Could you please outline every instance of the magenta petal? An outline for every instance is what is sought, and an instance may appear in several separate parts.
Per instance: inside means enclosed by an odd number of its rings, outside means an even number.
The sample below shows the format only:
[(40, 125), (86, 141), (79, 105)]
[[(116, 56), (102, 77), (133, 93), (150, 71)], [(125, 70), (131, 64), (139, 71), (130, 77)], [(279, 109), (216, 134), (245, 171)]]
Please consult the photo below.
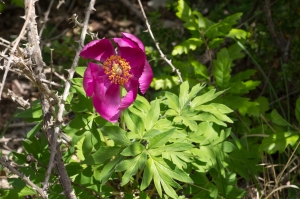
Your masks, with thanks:
[(130, 39), (136, 43), (142, 50), (144, 52), (145, 51), (143, 43), (135, 36), (129, 33), (123, 33), (125, 32), (122, 33), (123, 37)]
[(115, 55), (114, 47), (109, 39), (99, 39), (101, 40), (96, 40), (89, 43), (85, 45), (80, 54), (80, 56), (86, 59), (91, 59), (103, 62), (112, 55)]
[(119, 117), (120, 117), (120, 111), (118, 110), (113, 109), (113, 111), (111, 112), (109, 112), (111, 109), (107, 107), (107, 105), (100, 100), (100, 99), (96, 97), (98, 96), (94, 96), (93, 99), (93, 104), (96, 110), (100, 115), (101, 117), (110, 122), (114, 122), (113, 123), (117, 122)]
[(92, 73), (91, 64), (92, 64), (94, 63), (89, 63), (89, 64), (84, 73), (83, 82), (83, 86), (87, 96), (91, 97), (92, 96), (94, 92), (93, 81), (93, 77)]
[(83, 86), (85, 91), (87, 95), (87, 96), (91, 97), (95, 91), (95, 83), (96, 79), (94, 78), (105, 74), (104, 71), (101, 66), (98, 65), (92, 62), (91, 61), (88, 65), (87, 69), (85, 71), (83, 79)]
[(111, 122), (116, 122), (118, 119), (120, 115), (120, 110), (118, 109), (120, 104), (121, 99), (120, 98), (120, 86), (115, 84), (111, 84), (113, 85), (110, 85), (106, 92), (105, 97), (105, 101), (102, 100), (97, 97), (97, 95), (94, 95), (93, 100), (93, 104), (97, 112), (105, 119)]
[(121, 104), (120, 102), (119, 110), (123, 110), (130, 106), (133, 103), (137, 96), (138, 86), (138, 81), (134, 79), (131, 79), (128, 83), (124, 85), (125, 89), (127, 90), (127, 94), (121, 99)]
[(130, 64), (131, 68), (140, 67), (144, 66), (145, 60), (146, 62), (146, 57), (144, 52), (139, 48), (120, 47), (118, 47), (118, 48), (118, 55), (120, 55), (123, 59), (124, 57), (129, 64)]
[(94, 92), (100, 100), (104, 101), (106, 100), (106, 96), (105, 96), (107, 91), (111, 85), (111, 84), (110, 80), (109, 80), (107, 75), (103, 72), (104, 73), (101, 77), (100, 75), (95, 77), (94, 75)]
[(118, 46), (123, 47), (137, 48), (140, 49), (140, 47), (133, 41), (127, 38), (113, 38), (113, 40)]
[(153, 77), (153, 74), (152, 69), (150, 65), (147, 60), (146, 60), (144, 69), (142, 74), (140, 78), (139, 77), (139, 82), (140, 86), (139, 87), (142, 93), (144, 94), (150, 85), (152, 81)]

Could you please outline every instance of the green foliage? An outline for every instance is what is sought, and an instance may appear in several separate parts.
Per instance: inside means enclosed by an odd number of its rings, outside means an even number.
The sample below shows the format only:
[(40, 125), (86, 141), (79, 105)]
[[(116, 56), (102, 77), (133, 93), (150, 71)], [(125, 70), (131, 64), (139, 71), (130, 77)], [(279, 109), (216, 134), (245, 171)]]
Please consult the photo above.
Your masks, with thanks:
[[(82, 79), (86, 67), (82, 64), (76, 68), (77, 77), (72, 79), (71, 92), (66, 101), (66, 110), (74, 118), (61, 130), (72, 139), (69, 144), (62, 144), (63, 159), (72, 182), (79, 185), (73, 187), (78, 198), (90, 198), (92, 192), (103, 198), (119, 197), (114, 194), (122, 193), (124, 198), (240, 198), (246, 197), (246, 190), (240, 187), (251, 182), (262, 196), (260, 181), (256, 180), (264, 174), (271, 161), (281, 166), (272, 168), (276, 173), (280, 173), (286, 169), (283, 161), (292, 159), (284, 154), (299, 154), (300, 99), (294, 103), (294, 120), (287, 119), (284, 114), (272, 107), (272, 102), (277, 100), (260, 91), (257, 68), (251, 67), (240, 67), (246, 51), (248, 57), (251, 52), (246, 50), (248, 43), (254, 50), (263, 49), (260, 53), (270, 53), (270, 43), (258, 43), (257, 36), (268, 37), (264, 27), (257, 27), (261, 32), (249, 29), (249, 32), (239, 28), (238, 22), (242, 20), (242, 14), (236, 6), (229, 6), (230, 14), (225, 16), (214, 13), (225, 10), (225, 2), (215, 6), (209, 16), (201, 13), (196, 9), (198, 4), (193, 1), (181, 0), (170, 2), (175, 8), (176, 15), (183, 23), (185, 30), (161, 29), (160, 24), (160, 12), (149, 13), (154, 34), (164, 52), (170, 52), (167, 56), (180, 71), (184, 82), (180, 83), (178, 78), (169, 67), (164, 67), (160, 55), (149, 42), (144, 33), (140, 35), (146, 46), (145, 50), (155, 73), (148, 99), (138, 95), (134, 103), (127, 109), (123, 111), (120, 119), (115, 125), (107, 122), (94, 110), (91, 98), (87, 98), (82, 85)], [(47, 142), (43, 136), (36, 136), (42, 127), (42, 112), (40, 104), (36, 100), (29, 109), (19, 112), (15, 116), (29, 122), (38, 122), (27, 134), (23, 143), (24, 154), (13, 153), (13, 159), (19, 166), (19, 170), (40, 187), (46, 170), (43, 166), (27, 163), (26, 156), (31, 154), (41, 163), (47, 166), (50, 154)], [(9, 178), (12, 189), (0, 191), (1, 197), (14, 198), (36, 195), (36, 191), (32, 189), (19, 179)], [(64, 68), (70, 65), (74, 42), (68, 37), (63, 37), (64, 43), (54, 42), (51, 48), (55, 48), (56, 56), (64, 57)], [(59, 178), (54, 172), (49, 179), (52, 184), (49, 193), (49, 198), (62, 198), (62, 189), (57, 182)], [(288, 79), (294, 76), (289, 62), (282, 69)], [(288, 193), (291, 199), (299, 193), (289, 189)], [(289, 182), (293, 183), (297, 181), (298, 176), (296, 175)], [(50, 52), (50, 48), (45, 47), (46, 55)], [(281, 2), (282, 8), (289, 7)], [(249, 1), (244, 0), (245, 5), (249, 5)], [(45, 35), (49, 34), (46, 27)], [(208, 60), (202, 59), (203, 54)], [(254, 55), (251, 59), (256, 60)]]

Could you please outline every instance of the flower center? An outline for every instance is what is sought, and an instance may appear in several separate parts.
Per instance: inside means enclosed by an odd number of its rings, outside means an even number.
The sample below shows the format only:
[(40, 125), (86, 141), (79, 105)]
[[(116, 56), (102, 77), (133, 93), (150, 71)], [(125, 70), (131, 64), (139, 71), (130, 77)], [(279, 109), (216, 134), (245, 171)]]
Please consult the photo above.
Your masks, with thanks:
[(132, 76), (129, 71), (130, 71), (131, 68), (128, 62), (123, 58), (117, 55), (111, 55), (108, 59), (107, 58), (103, 64), (103, 68), (106, 75), (107, 74), (111, 83), (122, 85), (123, 85), (129, 81), (129, 80)]

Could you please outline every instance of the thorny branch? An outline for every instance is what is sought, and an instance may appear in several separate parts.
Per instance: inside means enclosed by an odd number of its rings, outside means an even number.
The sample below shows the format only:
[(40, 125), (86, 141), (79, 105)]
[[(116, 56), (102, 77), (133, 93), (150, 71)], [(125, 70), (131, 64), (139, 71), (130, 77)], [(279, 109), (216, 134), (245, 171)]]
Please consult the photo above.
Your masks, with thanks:
[(182, 83), (183, 82), (180, 71), (178, 70), (180, 69), (175, 68), (171, 61), (172, 60), (168, 60), (164, 53), (161, 50), (159, 46), (159, 43), (156, 41), (154, 36), (151, 30), (151, 28), (146, 15), (142, 5), (141, 0), (138, 0), (139, 5), (145, 20), (146, 25), (150, 35), (155, 44), (155, 45), (161, 56), (171, 67), (173, 72), (176, 72), (179, 78), (179, 81)]
[(13, 173), (20, 177), (22, 180), (26, 182), (26, 184), (27, 184), (33, 188), (40, 194), (43, 199), (48, 199), (48, 197), (46, 193), (44, 193), (44, 192), (41, 188), (36, 185), (27, 177), (23, 174), (17, 170), (12, 166), (10, 161), (5, 159), (6, 158), (0, 157), (0, 164), (7, 168), (8, 169)]
[[(82, 31), (81, 41), (73, 63), (70, 72), (69, 78), (65, 85), (65, 91), (64, 91), (62, 104), (59, 104), (60, 100), (57, 95), (53, 93), (45, 83), (54, 84), (45, 79), (44, 67), (45, 65), (41, 54), (40, 43), (40, 39), (37, 28), (35, 9), (35, 5), (36, 0), (25, 0), (25, 6), (26, 20), (22, 30), (11, 51), (11, 55), (5, 65), (6, 75), (10, 67), (11, 64), (17, 68), (17, 71), (21, 71), (23, 75), (27, 76), (38, 88), (40, 93), (40, 101), (42, 106), (43, 116), (43, 123), (42, 128), (45, 133), (51, 149), (51, 156), (43, 186), (42, 192), (46, 194), (49, 186), (49, 181), (52, 169), (55, 163), (57, 172), (59, 176), (60, 183), (63, 188), (66, 198), (71, 199), (76, 199), (76, 196), (71, 184), (71, 181), (66, 171), (62, 158), (59, 146), (57, 143), (57, 139), (62, 121), (62, 116), (64, 109), (64, 103), (69, 92), (70, 86), (70, 80), (74, 74), (74, 69), (77, 64), (79, 57), (79, 53), (81, 50), (83, 45), (90, 13), (93, 8), (95, 1), (92, 0), (90, 4), (90, 8), (87, 12), (84, 24), (84, 31)], [(23, 37), (25, 33), (25, 29), (27, 29), (28, 43), (26, 47), (26, 52), (19, 49), (18, 45), (20, 41), (21, 37)], [(59, 113), (59, 117), (56, 116), (54, 109), (51, 104), (54, 103), (60, 105)], [(56, 124), (56, 129), (54, 134), (53, 117), (57, 119)], [(3, 78), (3, 84), (1, 87), (1, 92), (2, 92), (6, 76)], [(14, 51), (18, 50), (16, 55)], [(32, 185), (33, 186), (36, 190), (36, 186)], [(3, 54), (2, 57), (6, 58)], [(20, 103), (24, 103), (22, 100)]]
[[(3, 76), (2, 83), (0, 89), (0, 101), (1, 99), (1, 98), (4, 86), (9, 69), (12, 62), (13, 56), (18, 46), (21, 39), (24, 35), (25, 34), (25, 30), (29, 22), (29, 14), (27, 14), (26, 17), (25, 22), (18, 37), (17, 38), (14, 42), (13, 48), (12, 48), (10, 57), (9, 58), (8, 62), (5, 66), (5, 71)], [(30, 13), (32, 8), (30, 5), (28, 12), (29, 13)], [(29, 4), (31, 4), (33, 1), (34, 0), (30, 0)]]
[(78, 48), (76, 52), (76, 55), (69, 71), (69, 76), (66, 82), (65, 83), (65, 88), (62, 96), (62, 100), (59, 106), (59, 110), (58, 110), (56, 126), (55, 127), (51, 145), (51, 154), (47, 171), (47, 175), (49, 179), (54, 162), (54, 158), (57, 162), (59, 159), (57, 160), (57, 155), (56, 157), (55, 152), (57, 148), (57, 141), (58, 135), (60, 131), (61, 125), (63, 120), (62, 115), (63, 117), (63, 112), (65, 109), (65, 103), (66, 99), (69, 94), (69, 89), (70, 91), (71, 84), (70, 80), (72, 79), (75, 72), (75, 67), (77, 66), (79, 58), (79, 55), (81, 51), (84, 44), (84, 42), (88, 27), (88, 23), (90, 15), (92, 10), (96, 10), (94, 8), (95, 0), (91, 0), (88, 8), (86, 12), (81, 35)]

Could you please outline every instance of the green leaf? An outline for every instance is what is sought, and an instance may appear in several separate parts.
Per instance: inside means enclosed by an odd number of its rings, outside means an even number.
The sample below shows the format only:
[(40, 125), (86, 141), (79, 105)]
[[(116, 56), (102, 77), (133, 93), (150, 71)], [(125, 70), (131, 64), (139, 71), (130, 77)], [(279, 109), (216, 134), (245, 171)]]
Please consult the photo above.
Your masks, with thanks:
[(175, 128), (173, 128), (167, 131), (154, 136), (151, 139), (150, 137), (148, 147), (149, 149), (153, 148), (157, 148), (162, 146), (167, 143), (174, 133), (175, 132)]
[[(227, 106), (219, 104), (217, 104), (211, 103), (213, 104), (205, 105), (201, 105), (196, 107), (195, 109), (200, 111), (207, 112), (212, 114), (217, 118), (222, 121), (229, 122), (229, 123), (233, 123), (233, 121), (227, 116), (223, 113), (228, 113), (233, 111), (227, 107)], [(217, 108), (221, 108), (220, 110)]]
[(138, 169), (142, 169), (145, 164), (147, 160), (147, 153), (145, 150), (144, 152), (131, 159), (125, 160), (118, 164), (115, 170), (117, 172), (121, 172), (125, 170), (126, 170), (122, 178), (122, 181), (121, 186), (123, 186), (128, 183), (131, 177), (137, 173)]
[[(238, 110), (242, 116), (246, 115), (246, 114), (254, 116), (259, 116), (259, 110), (257, 106), (260, 105), (256, 102), (251, 102), (249, 98), (246, 98), (234, 95), (226, 95), (228, 96), (223, 96), (220, 102), (221, 102), (226, 105), (233, 110), (238, 109)], [(218, 100), (219, 99), (215, 100), (218, 101)]]
[(84, 75), (84, 73), (87, 68), (88, 67), (76, 67), (75, 69), (76, 73), (80, 75), (82, 78)]
[(140, 138), (142, 138), (142, 136), (144, 133), (144, 129), (145, 129), (143, 120), (142, 119), (142, 118), (134, 113), (133, 113), (127, 109), (126, 108), (123, 112), (123, 114), (125, 122), (126, 125), (129, 130), (138, 135), (139, 135)]
[(189, 85), (188, 81), (183, 82), (180, 86), (179, 99), (180, 109), (184, 109), (182, 108), (185, 107), (189, 100), (189, 94), (188, 96), (189, 90)]
[[(177, 117), (181, 119), (183, 124), (188, 127), (193, 131), (195, 131), (197, 128), (197, 124), (194, 119), (193, 117), (185, 117), (185, 115), (184, 115)], [(176, 119), (178, 118), (174, 118), (174, 122)]]
[(169, 160), (174, 164), (180, 169), (185, 168), (187, 168), (187, 163), (190, 162), (191, 162), (192, 155), (189, 153), (183, 151), (187, 151), (190, 149), (194, 147), (194, 145), (193, 144), (185, 143), (175, 143), (161, 147), (157, 149), (161, 153), (163, 158)]
[(286, 126), (291, 125), (284, 119), (283, 119), (281, 115), (280, 116), (276, 109), (275, 108), (271, 113), (272, 122), (280, 126)]
[[(105, 165), (101, 171), (99, 171), (99, 177), (99, 181), (103, 183), (101, 184), (105, 184), (107, 182), (114, 171), (115, 168), (118, 164), (120, 162), (125, 158), (120, 155), (117, 155), (114, 159)], [(95, 175), (98, 174), (98, 172), (96, 173), (95, 171)], [(97, 177), (94, 178), (98, 179)]]
[(72, 78), (71, 80), (72, 84), (79, 86), (81, 86), (82, 88), (83, 82), (83, 78)]
[(143, 176), (142, 181), (140, 188), (142, 190), (143, 190), (149, 186), (153, 178), (153, 172), (151, 166), (152, 168), (153, 160), (150, 158), (149, 158), (146, 163), (146, 167), (145, 165)]
[(259, 97), (254, 101), (258, 103), (259, 103), (258, 107), (261, 114), (263, 114), (267, 111), (269, 110), (269, 103), (267, 98), (265, 97), (261, 97), (263, 96)]
[(194, 119), (198, 121), (213, 122), (221, 126), (225, 126), (226, 128), (227, 124), (222, 121), (218, 119), (213, 115), (209, 113), (203, 112), (203, 113), (196, 115), (198, 116)]
[(207, 84), (197, 84), (193, 87), (192, 88), (189, 94), (188, 93), (189, 97), (187, 98), (191, 99), (195, 97), (206, 85)]
[(130, 145), (121, 152), (121, 155), (126, 156), (135, 156), (143, 152), (144, 150), (145, 152), (145, 147), (143, 145), (138, 142), (134, 142), (134, 143)]
[(197, 131), (193, 132), (195, 133), (190, 133), (188, 137), (189, 137), (191, 141), (198, 143), (202, 146), (208, 145), (216, 142), (219, 138), (219, 137), (216, 131), (213, 129), (212, 124), (212, 123), (205, 122), (201, 122), (198, 126)]
[(228, 88), (229, 82), (231, 77), (230, 73), (231, 73), (232, 60), (231, 60), (227, 49), (226, 48), (222, 48), (217, 54), (217, 59), (212, 61), (214, 66), (213, 69), (213, 75), (216, 81), (216, 83), (219, 89), (224, 89)]
[(42, 121), (38, 122), (26, 135), (26, 138), (29, 138), (33, 136), (41, 129), (42, 125)]
[(209, 80), (209, 77), (207, 67), (198, 61), (196, 60), (191, 60), (189, 61), (190, 63), (194, 68), (194, 70), (195, 74), (200, 76), (206, 79), (207, 80)]
[(148, 130), (152, 128), (156, 123), (158, 120), (160, 113), (160, 104), (158, 99), (157, 99), (151, 103), (151, 107), (144, 120), (145, 125), (145, 129)]
[(259, 147), (259, 151), (265, 151), (270, 154), (272, 154), (278, 151), (281, 153), (285, 150), (288, 145), (294, 146), (298, 141), (299, 135), (294, 133), (288, 132), (278, 132), (278, 133), (270, 135), (269, 137), (263, 139), (262, 143)]
[(180, 106), (178, 97), (174, 94), (169, 92), (165, 92), (165, 94), (168, 100), (167, 103), (168, 107), (174, 110), (178, 113), (180, 113)]
[(177, 9), (178, 11), (176, 12), (176, 16), (180, 19), (184, 21), (189, 21), (191, 17), (192, 13), (192, 12), (189, 6), (186, 4), (184, 0), (179, 0), (178, 3)]
[(116, 145), (129, 146), (131, 143), (127, 136), (126, 137), (126, 132), (119, 127), (117, 126), (103, 126), (105, 127), (101, 128), (101, 132), (106, 136), (112, 140), (113, 140)]
[(256, 73), (256, 70), (250, 69), (248, 70), (247, 70), (240, 72), (237, 74), (233, 76), (232, 75), (231, 82), (235, 83), (233, 82), (237, 82), (249, 79), (252, 76)]
[(225, 91), (220, 91), (216, 93), (215, 94), (216, 89), (211, 89), (211, 90), (202, 95), (195, 98), (193, 100), (191, 104), (191, 108), (195, 109), (194, 108), (196, 107), (206, 103), (207, 102), (211, 101), (223, 93)]
[(246, 39), (248, 38), (250, 34), (244, 30), (240, 29), (236, 29), (235, 28), (231, 29), (229, 33), (228, 32), (227, 37), (239, 39)]
[(92, 98), (90, 98), (86, 97), (86, 94), (83, 87), (81, 86), (74, 85), (72, 86), (76, 91), (76, 92), (78, 95), (78, 102), (73, 104), (72, 105), (72, 110), (75, 112), (80, 112), (85, 111), (92, 112), (93, 110)]
[(81, 163), (91, 165), (96, 165), (104, 163), (104, 162), (120, 152), (121, 148), (116, 146), (111, 147), (105, 146), (103, 146), (93, 154), (90, 156), (86, 157), (86, 159)]
[(223, 42), (224, 44), (224, 39), (222, 38), (215, 38), (211, 40), (208, 44), (209, 49), (213, 49), (218, 48)]
[(148, 101), (143, 97), (139, 95), (137, 95), (137, 97), (133, 104), (135, 108), (137, 108), (143, 115), (147, 114), (149, 109), (150, 109), (150, 105)]
[(169, 151), (175, 152), (182, 151), (186, 151), (192, 148), (193, 148), (194, 145), (189, 143), (185, 143), (179, 142), (177, 143), (175, 143), (167, 145), (160, 147), (160, 149), (168, 152)]
[[(232, 61), (243, 58), (246, 55), (243, 53), (243, 49), (236, 43), (232, 44), (228, 49), (228, 52), (231, 60), (234, 60)], [(247, 70), (245, 71), (250, 71), (248, 70)], [(255, 70), (254, 70), (252, 71), (257, 71)], [(242, 72), (241, 72), (239, 73), (244, 73)]]
[(254, 151), (248, 151), (247, 149), (241, 148), (242, 149), (237, 149), (232, 151), (229, 156), (229, 157), (231, 160), (230, 164), (229, 165), (232, 169), (240, 175), (247, 180), (251, 180), (250, 179), (251, 174), (252, 176), (257, 175), (258, 172), (256, 171), (258, 170), (257, 166), (257, 162), (259, 162), (259, 156), (257, 156), (256, 158), (255, 153), (258, 153)]
[(236, 13), (234, 14), (229, 16), (224, 19), (223, 22), (230, 24), (232, 26), (238, 23), (238, 21), (242, 18), (240, 17), (244, 14), (242, 13)]
[(42, 118), (42, 108), (39, 102), (39, 100), (35, 101), (31, 107), (27, 109), (22, 111), (22, 112), (15, 114), (14, 117), (25, 119), (27, 119), (29, 121), (40, 121)]
[(188, 38), (190, 39), (186, 40), (183, 42), (175, 46), (172, 52), (172, 53), (173, 56), (178, 55), (184, 54), (182, 53), (188, 54), (190, 50), (194, 50), (198, 47), (200, 47), (203, 43), (203, 41), (201, 39), (197, 38)]
[(197, 21), (198, 27), (199, 29), (203, 29), (206, 28), (206, 21), (204, 16), (203, 18), (203, 16), (200, 12), (194, 11), (191, 13), (194, 15), (195, 19), (196, 23)]
[(178, 198), (178, 197), (175, 191), (172, 187), (177, 188), (181, 188), (181, 186), (176, 182), (172, 179), (180, 180), (178, 181), (189, 183), (193, 183), (193, 180), (183, 171), (176, 168), (174, 170), (169, 167), (162, 158), (150, 157), (152, 158), (149, 158), (146, 165), (142, 183), (141, 186), (141, 190), (142, 190), (149, 186), (150, 183), (153, 178), (156, 189), (160, 196), (161, 198), (162, 196), (162, 186), (167, 195), (168, 195), (173, 198)]

